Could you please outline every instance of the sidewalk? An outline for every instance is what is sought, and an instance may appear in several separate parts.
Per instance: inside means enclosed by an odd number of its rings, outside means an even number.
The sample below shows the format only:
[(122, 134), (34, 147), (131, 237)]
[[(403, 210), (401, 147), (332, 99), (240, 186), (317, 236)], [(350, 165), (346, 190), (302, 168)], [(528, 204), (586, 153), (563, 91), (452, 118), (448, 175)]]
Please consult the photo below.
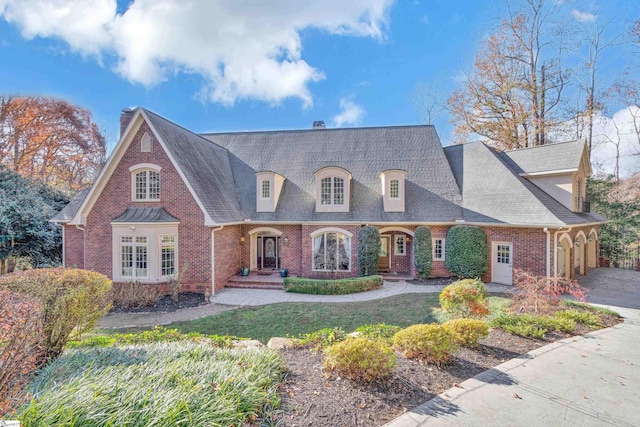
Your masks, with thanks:
[(509, 426), (600, 426), (604, 425), (631, 426), (640, 425), (640, 318), (640, 310), (610, 307), (626, 317), (625, 322), (614, 327), (593, 332), (581, 337), (574, 337), (553, 343), (500, 365), (462, 383), (389, 423), (387, 427), (448, 426), (480, 426), (484, 425)]

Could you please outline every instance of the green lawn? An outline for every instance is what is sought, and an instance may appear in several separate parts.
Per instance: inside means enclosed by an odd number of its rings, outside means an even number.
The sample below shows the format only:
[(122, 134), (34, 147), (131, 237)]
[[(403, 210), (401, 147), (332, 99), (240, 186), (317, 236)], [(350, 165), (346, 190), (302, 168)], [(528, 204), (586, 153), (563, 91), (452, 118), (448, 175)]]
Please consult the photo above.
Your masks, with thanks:
[[(166, 326), (185, 332), (195, 331), (205, 335), (228, 335), (256, 339), (265, 343), (272, 337), (278, 336), (283, 337), (313, 332), (328, 327), (341, 327), (347, 332), (351, 332), (361, 325), (383, 323), (404, 327), (420, 323), (430, 323), (445, 320), (439, 309), (438, 294), (405, 294), (379, 300), (350, 303), (282, 303), (252, 308), (245, 308), (234, 310), (188, 322), (179, 322)], [(493, 296), (488, 299), (494, 312), (500, 312), (509, 300), (503, 297)]]

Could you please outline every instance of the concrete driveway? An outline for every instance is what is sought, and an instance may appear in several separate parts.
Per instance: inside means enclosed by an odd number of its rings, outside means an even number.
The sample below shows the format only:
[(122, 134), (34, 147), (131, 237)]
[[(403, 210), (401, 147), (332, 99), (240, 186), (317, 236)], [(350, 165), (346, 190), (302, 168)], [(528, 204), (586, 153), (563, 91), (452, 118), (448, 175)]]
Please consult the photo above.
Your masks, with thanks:
[(629, 270), (613, 268), (598, 268), (589, 271), (588, 275), (579, 277), (578, 282), (583, 286), (589, 289), (588, 302), (598, 304), (629, 308), (640, 309), (640, 272)]

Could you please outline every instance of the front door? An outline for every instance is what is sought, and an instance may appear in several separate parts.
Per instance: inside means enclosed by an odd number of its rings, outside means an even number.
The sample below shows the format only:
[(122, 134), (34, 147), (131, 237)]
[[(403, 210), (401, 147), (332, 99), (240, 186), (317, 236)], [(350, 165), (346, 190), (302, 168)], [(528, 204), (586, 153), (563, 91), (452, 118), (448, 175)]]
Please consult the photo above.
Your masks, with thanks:
[(273, 236), (258, 236), (257, 241), (257, 265), (258, 269), (277, 269), (279, 266), (279, 237)]
[(512, 262), (513, 252), (512, 243), (500, 242), (493, 242), (493, 268), (492, 281), (501, 284), (512, 285)]
[(390, 243), (391, 241), (390, 236), (383, 236), (385, 235), (379, 237), (381, 242), (379, 257), (378, 268), (379, 271), (388, 271), (390, 268)]

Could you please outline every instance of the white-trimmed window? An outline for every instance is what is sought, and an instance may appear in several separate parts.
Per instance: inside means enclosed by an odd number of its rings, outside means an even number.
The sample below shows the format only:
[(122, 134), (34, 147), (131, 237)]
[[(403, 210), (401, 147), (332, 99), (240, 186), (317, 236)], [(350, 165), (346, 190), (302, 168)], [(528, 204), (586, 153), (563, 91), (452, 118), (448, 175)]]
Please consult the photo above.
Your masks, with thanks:
[(263, 199), (269, 199), (271, 196), (271, 182), (268, 180), (262, 180), (261, 197)]
[(175, 243), (176, 239), (175, 235), (164, 235), (160, 237), (160, 245), (161, 251), (160, 258), (161, 276), (168, 276), (172, 275), (176, 273), (176, 247)]
[(351, 174), (343, 168), (337, 167), (327, 167), (315, 172), (316, 184), (316, 212), (349, 212), (350, 196), (350, 186)]
[(400, 196), (400, 189), (399, 180), (395, 179), (391, 179), (393, 180), (390, 180), (390, 186), (389, 195), (391, 199), (398, 199)]
[(395, 251), (395, 255), (402, 256), (406, 255), (406, 237), (403, 235), (395, 235), (394, 240), (395, 242), (394, 247)]
[(321, 180), (321, 205), (344, 205), (344, 179), (339, 177), (328, 177)]
[(406, 172), (402, 170), (386, 170), (380, 174), (383, 200), (383, 207), (385, 212), (405, 212), (405, 178)]
[(146, 278), (148, 274), (148, 238), (145, 236), (121, 236), (120, 243), (120, 259), (121, 277), (130, 279), (141, 278)]
[(140, 201), (156, 201), (160, 199), (160, 175), (158, 172), (150, 170), (146, 170), (135, 173), (135, 200)]
[(445, 239), (439, 238), (435, 238), (432, 240), (433, 252), (433, 260), (442, 261), (445, 259)]
[(328, 232), (319, 234), (313, 236), (313, 271), (350, 271), (351, 251), (351, 237), (345, 234), (337, 232)]

